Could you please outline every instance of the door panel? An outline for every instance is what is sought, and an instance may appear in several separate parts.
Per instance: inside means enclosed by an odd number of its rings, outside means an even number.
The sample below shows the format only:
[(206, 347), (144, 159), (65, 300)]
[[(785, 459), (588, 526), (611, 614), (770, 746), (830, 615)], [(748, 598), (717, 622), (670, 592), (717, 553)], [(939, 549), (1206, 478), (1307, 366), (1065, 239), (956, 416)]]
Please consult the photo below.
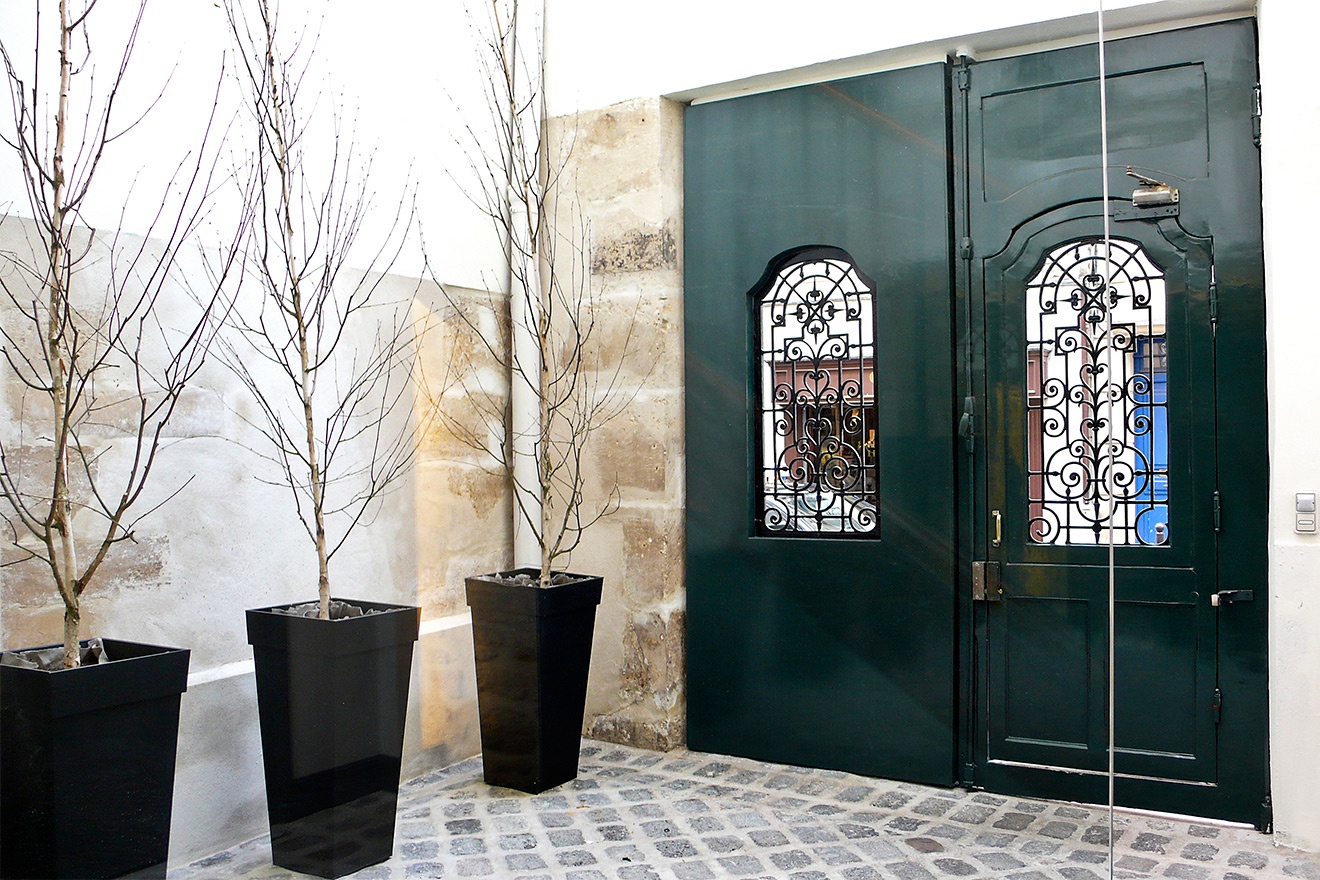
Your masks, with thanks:
[[(1100, 202), (1097, 55), (1093, 46), (977, 65), (972, 68), (965, 110), (969, 236), (976, 250), (967, 277), (974, 383), (984, 401), (986, 439), (979, 465), (984, 493), (969, 509), (970, 552), (1000, 566), (1003, 601), (975, 605), (970, 615), (975, 636), (971, 759), (976, 783), (994, 790), (1096, 801), (1106, 797), (1109, 540), (1114, 538), (1115, 628), (1115, 763), (1119, 804), (1258, 822), (1266, 789), (1263, 718), (1227, 720), (1223, 707), (1235, 701), (1249, 712), (1264, 700), (1264, 673), (1228, 690), (1222, 669), (1245, 658), (1227, 656), (1224, 634), (1259, 627), (1258, 607), (1215, 607), (1211, 597), (1225, 585), (1226, 548), (1246, 539), (1222, 526), (1222, 409), (1230, 400), (1263, 417), (1261, 406), (1245, 401), (1241, 376), (1227, 377), (1229, 359), (1258, 357), (1255, 349), (1229, 350), (1222, 332), (1222, 279), (1229, 260), (1247, 277), (1259, 278), (1244, 244), (1260, 235), (1251, 218), (1220, 213), (1223, 206), (1258, 198), (1258, 159), (1250, 142), (1255, 50), (1249, 21), (1114, 42), (1107, 47), (1112, 202)], [(1124, 164), (1179, 188), (1178, 204), (1144, 212), (1127, 199), (1138, 182), (1124, 176)], [(1237, 487), (1236, 502), (1248, 509), (1262, 502), (1263, 485)], [(1109, 250), (1104, 244), (1104, 211), (1111, 213)]]
[[(945, 71), (942, 64), (691, 107), (685, 118), (685, 328), (687, 400), (687, 569), (689, 745), (697, 749), (944, 784), (954, 782), (955, 609), (952, 390)], [(757, 385), (770, 377), (810, 398), (783, 404), (779, 414), (802, 428), (821, 415), (843, 369), (837, 360), (828, 380), (799, 365), (761, 372), (755, 352), (760, 311), (748, 295), (774, 259), (794, 260), (807, 245), (820, 257), (846, 255), (875, 290), (868, 301), (875, 333), (874, 363), (865, 433), (874, 425), (879, 505), (876, 528), (850, 537), (831, 530), (798, 531), (766, 520), (756, 491), (766, 469), (755, 453), (790, 435), (805, 443), (800, 455), (836, 461), (818, 441), (822, 425), (767, 441)], [(806, 506), (792, 510), (800, 529), (812, 521)], [(794, 300), (808, 319), (813, 305)]]

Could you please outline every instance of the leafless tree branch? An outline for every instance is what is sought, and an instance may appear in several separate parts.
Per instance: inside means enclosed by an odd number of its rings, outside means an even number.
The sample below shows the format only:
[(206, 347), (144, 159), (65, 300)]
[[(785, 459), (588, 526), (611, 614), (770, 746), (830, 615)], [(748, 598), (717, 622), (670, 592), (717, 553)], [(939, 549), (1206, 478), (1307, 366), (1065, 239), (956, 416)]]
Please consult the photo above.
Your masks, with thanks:
[[(535, 437), (519, 437), (509, 417), (509, 404), (502, 388), (490, 388), (480, 380), (480, 365), (469, 355), (456, 353), (427, 392), (443, 397), (459, 391), (475, 414), (476, 428), (450, 407), (436, 406), (437, 419), (459, 442), (487, 456), (511, 482), (517, 515), (533, 534), (541, 550), (541, 581), (548, 585), (551, 569), (580, 545), (585, 531), (620, 507), (618, 483), (607, 490), (604, 502), (593, 506), (586, 501), (586, 452), (594, 435), (632, 403), (638, 390), (625, 382), (621, 366), (635, 350), (636, 308), (621, 333), (613, 364), (602, 362), (602, 300), (589, 275), (589, 227), (574, 196), (565, 190), (564, 182), (575, 143), (571, 134), (554, 147), (549, 143), (539, 36), (532, 51), (518, 42), (518, 0), (490, 0), (486, 23), (474, 26), (483, 34), (481, 57), (494, 150), (467, 124), (464, 148), (477, 187), (468, 197), (489, 218), (510, 252), (510, 295), (507, 302), (494, 295), (474, 308), (507, 314), (510, 331), (491, 339), (481, 331), (473, 306), (439, 284), (461, 328), (482, 342), (479, 355), (504, 369), (510, 386), (529, 391), (540, 411)], [(485, 431), (504, 425), (504, 442), (492, 450)], [(533, 341), (528, 349), (513, 340), (523, 332)], [(518, 464), (531, 460), (530, 479)], [(430, 277), (440, 284), (432, 266)]]
[[(386, 234), (370, 249), (362, 239), (374, 195), (370, 185), (373, 157), (360, 155), (353, 136), (335, 112), (328, 139), (315, 144), (326, 151), (314, 170), (307, 135), (319, 96), (301, 97), (317, 42), (311, 30), (281, 30), (277, 0), (227, 1), (225, 8), (240, 58), (237, 68), (247, 99), (248, 120), (256, 132), (252, 202), (254, 220), (246, 246), (248, 273), (262, 294), (252, 309), (236, 308), (228, 323), (234, 339), (220, 345), (219, 355), (256, 402), (260, 423), (254, 425), (267, 442), (263, 456), (276, 465), (292, 495), (295, 512), (317, 553), (320, 616), (329, 617), (330, 561), (357, 527), (371, 521), (385, 496), (409, 470), (426, 413), (418, 413), (411, 387), (416, 353), (425, 327), (411, 317), (411, 296), (387, 303), (382, 287), (411, 230), (416, 211), (412, 189), (399, 199)], [(366, 265), (350, 270), (349, 259), (364, 259)]]
[[(0, 141), (17, 155), (33, 220), (25, 252), (0, 254), (13, 271), (0, 272), (0, 302), (5, 304), (0, 350), (10, 386), (23, 390), (16, 441), (0, 439), (0, 495), (6, 504), (10, 539), (21, 560), (44, 563), (63, 602), (65, 666), (77, 666), (81, 599), (115, 545), (132, 538), (137, 525), (165, 502), (140, 505), (165, 443), (165, 430), (211, 349), (219, 319), (230, 306), (225, 287), (238, 254), (237, 239), (212, 256), (214, 284), (199, 292), (177, 270), (207, 214), (208, 198), (217, 179), (214, 145), (225, 138), (216, 125), (217, 96), (197, 146), (178, 161), (167, 185), (179, 197), (161, 199), (144, 235), (136, 240), (120, 232), (99, 234), (79, 221), (108, 148), (155, 107), (163, 90), (126, 125), (119, 125), (119, 106), (148, 2), (139, 0), (107, 85), (94, 81), (94, 1), (58, 0), (58, 21), (51, 30), (41, 22), (46, 2), (37, 3), (35, 46), (30, 69), (17, 62), (7, 46), (0, 45), (11, 112)], [(182, 326), (166, 326), (159, 311), (181, 299), (198, 305)], [(59, 83), (49, 90), (40, 78), (53, 52)], [(112, 446), (125, 453), (113, 467), (105, 465), (105, 454)], [(71, 108), (70, 95), (82, 96)]]

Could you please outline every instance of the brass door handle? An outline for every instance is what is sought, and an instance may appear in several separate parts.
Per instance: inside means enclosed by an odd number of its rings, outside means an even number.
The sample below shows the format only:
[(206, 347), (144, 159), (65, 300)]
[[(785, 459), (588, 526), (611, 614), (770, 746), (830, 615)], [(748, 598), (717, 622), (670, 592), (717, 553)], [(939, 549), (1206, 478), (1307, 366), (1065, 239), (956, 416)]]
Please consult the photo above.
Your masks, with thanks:
[(990, 511), (994, 521), (994, 536), (992, 540), (992, 546), (997, 547), (1001, 546), (1002, 542), (1002, 518), (1001, 513), (998, 509)]

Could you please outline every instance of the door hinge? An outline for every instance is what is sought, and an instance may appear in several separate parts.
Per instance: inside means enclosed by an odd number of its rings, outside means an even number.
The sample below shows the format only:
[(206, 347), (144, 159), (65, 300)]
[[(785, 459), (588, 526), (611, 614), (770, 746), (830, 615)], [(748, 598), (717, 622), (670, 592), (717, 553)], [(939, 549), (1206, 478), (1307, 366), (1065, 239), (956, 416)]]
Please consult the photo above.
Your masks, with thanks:
[(1262, 110), (1261, 87), (1259, 83), (1254, 86), (1252, 126), (1254, 145), (1258, 147), (1261, 145), (1261, 130)]
[(976, 789), (976, 763), (964, 763), (962, 784), (970, 789)]
[(966, 260), (970, 260), (974, 254), (973, 241), (971, 237), (965, 237), (961, 239), (959, 246), (959, 258)]
[(1219, 299), (1217, 282), (1212, 280), (1209, 286), (1209, 302), (1210, 320), (1212, 324), (1217, 323), (1219, 315)]
[(1220, 688), (1215, 688), (1211, 707), (1214, 715), (1214, 723), (1219, 724), (1221, 720), (1222, 700), (1222, 692)]
[(964, 401), (964, 406), (958, 426), (958, 434), (964, 440), (966, 453), (970, 455), (975, 453), (975, 396), (967, 396)]
[(968, 91), (970, 88), (970, 78), (971, 70), (964, 60), (964, 65), (955, 69), (955, 76), (957, 88), (961, 91)]
[(1212, 497), (1213, 529), (1216, 534), (1222, 531), (1222, 499), (1221, 494), (1218, 490), (1214, 490)]
[(1273, 832), (1273, 815), (1272, 798), (1271, 794), (1267, 793), (1262, 801), (1260, 819), (1258, 825), (1256, 826), (1258, 831), (1268, 834)]

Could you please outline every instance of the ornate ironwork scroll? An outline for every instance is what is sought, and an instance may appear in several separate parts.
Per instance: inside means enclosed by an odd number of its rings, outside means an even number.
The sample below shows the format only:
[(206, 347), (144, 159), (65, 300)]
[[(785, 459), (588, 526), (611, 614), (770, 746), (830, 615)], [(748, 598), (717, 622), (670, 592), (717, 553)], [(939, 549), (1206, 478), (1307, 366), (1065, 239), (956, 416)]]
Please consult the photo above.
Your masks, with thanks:
[(757, 329), (758, 447), (758, 531), (762, 534), (862, 535), (879, 536), (874, 375), (875, 343), (874, 286), (842, 249), (826, 247), (808, 247), (786, 252), (775, 259), (751, 295)]
[(1028, 532), (1030, 542), (1045, 544), (1104, 544), (1111, 539), (1119, 545), (1164, 544), (1170, 540), (1168, 514), (1167, 356), (1165, 346), (1165, 285), (1163, 272), (1136, 242), (1112, 238), (1107, 251), (1104, 238), (1084, 238), (1061, 244), (1050, 251), (1026, 285)]

